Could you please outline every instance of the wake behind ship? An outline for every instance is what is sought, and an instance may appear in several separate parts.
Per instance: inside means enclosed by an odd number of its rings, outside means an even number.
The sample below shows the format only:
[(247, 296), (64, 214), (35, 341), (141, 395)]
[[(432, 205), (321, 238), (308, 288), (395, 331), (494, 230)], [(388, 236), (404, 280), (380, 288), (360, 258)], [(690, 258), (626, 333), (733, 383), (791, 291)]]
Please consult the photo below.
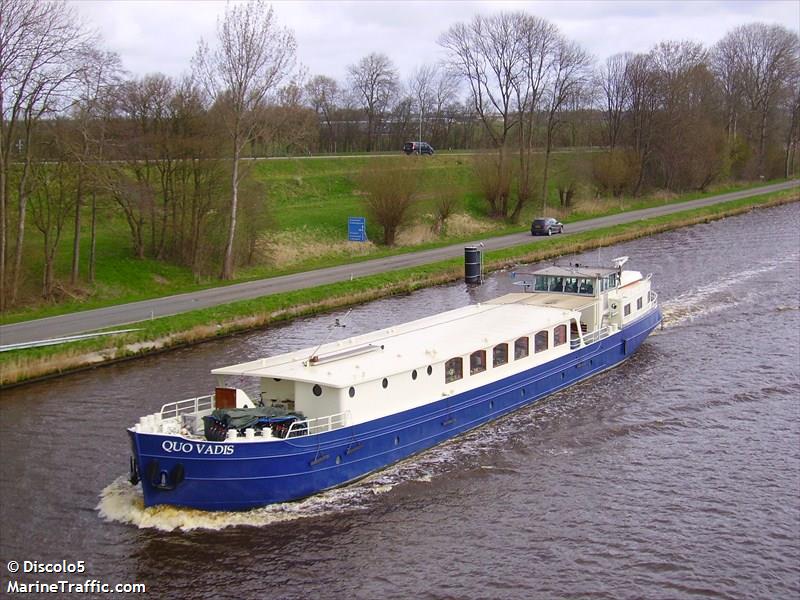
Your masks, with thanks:
[(298, 499), (353, 481), (540, 399), (553, 392), (619, 364), (632, 354), (662, 319), (650, 278), (623, 268), (624, 257), (607, 267), (576, 265), (548, 267), (526, 275), (518, 283), (524, 291), (336, 342), (213, 370), (218, 377), (252, 377), (258, 381), (258, 398), (252, 398), (242, 389), (219, 385), (213, 394), (167, 404), (128, 430), (132, 444), (131, 481), (142, 485), (145, 506), (164, 504), (210, 510), (239, 510)]

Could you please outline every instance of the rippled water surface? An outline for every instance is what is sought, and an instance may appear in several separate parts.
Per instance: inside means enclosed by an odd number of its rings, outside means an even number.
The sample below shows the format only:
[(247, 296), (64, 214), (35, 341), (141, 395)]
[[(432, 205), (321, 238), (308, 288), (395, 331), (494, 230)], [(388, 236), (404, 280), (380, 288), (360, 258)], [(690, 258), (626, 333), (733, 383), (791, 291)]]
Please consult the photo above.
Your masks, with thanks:
[[(582, 255), (580, 262), (596, 262), (629, 254), (632, 267), (653, 274), (666, 322), (626, 364), (356, 484), (305, 501), (240, 513), (205, 513), (167, 508), (143, 509), (139, 492), (125, 481), (129, 451), (125, 428), (166, 402), (207, 392), (214, 384), (210, 368), (307, 346), (324, 338), (336, 313), (3, 392), (0, 415), (0, 582), (6, 590), (8, 560), (86, 560), (86, 576), (111, 583), (130, 581), (145, 583), (151, 597), (290, 598), (798, 598), (800, 586), (800, 205), (793, 204), (659, 235)], [(342, 337), (486, 299), (512, 290), (509, 274), (499, 272), (478, 289), (454, 284), (356, 307), (334, 334)], [(57, 581), (56, 575), (21, 575), (19, 581)]]

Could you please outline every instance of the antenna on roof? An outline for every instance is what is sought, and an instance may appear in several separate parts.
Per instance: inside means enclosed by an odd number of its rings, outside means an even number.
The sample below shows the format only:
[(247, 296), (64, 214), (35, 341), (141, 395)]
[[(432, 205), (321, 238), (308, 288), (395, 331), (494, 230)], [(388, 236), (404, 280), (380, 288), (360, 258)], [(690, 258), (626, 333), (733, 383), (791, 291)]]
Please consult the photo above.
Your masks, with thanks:
[(628, 256), (621, 256), (623, 257), (619, 257), (612, 259), (612, 264), (613, 264), (615, 268), (620, 269), (624, 264), (628, 262), (629, 258)]
[(329, 340), (335, 328), (343, 328), (347, 326), (345, 322), (353, 310), (351, 308), (340, 321), (340, 318), (335, 318), (334, 322), (328, 326), (329, 332), (325, 338), (314, 350), (306, 361), (304, 361), (304, 365), (314, 364), (319, 361), (319, 357), (317, 353), (322, 346)]

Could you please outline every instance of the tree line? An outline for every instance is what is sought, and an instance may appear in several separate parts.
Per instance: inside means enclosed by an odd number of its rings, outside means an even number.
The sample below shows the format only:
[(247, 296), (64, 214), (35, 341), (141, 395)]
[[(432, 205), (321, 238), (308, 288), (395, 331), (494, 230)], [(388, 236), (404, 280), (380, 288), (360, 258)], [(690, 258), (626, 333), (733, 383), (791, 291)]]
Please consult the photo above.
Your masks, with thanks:
[[(184, 264), (194, 272), (232, 279), (236, 266), (252, 260), (258, 235), (270, 224), (262, 187), (249, 174), (246, 157), (399, 150), (405, 140), (425, 139), (438, 148), (485, 149), (473, 166), (490, 217), (517, 220), (526, 205), (545, 206), (554, 178), (561, 203), (568, 207), (579, 184), (603, 195), (638, 195), (649, 189), (700, 190), (719, 180), (788, 177), (797, 172), (800, 131), (800, 56), (797, 33), (781, 26), (752, 23), (735, 28), (710, 48), (689, 40), (657, 42), (648, 53), (619, 53), (599, 63), (551, 22), (524, 12), (503, 12), (451, 25), (438, 39), (446, 60), (419, 66), (404, 80), (389, 56), (372, 52), (348, 67), (345, 79), (306, 74), (298, 62), (294, 34), (279, 25), (271, 8), (260, 0), (226, 7), (212, 40), (200, 40), (187, 74), (176, 78), (157, 73), (135, 78), (125, 72), (119, 56), (105, 49), (100, 38), (81, 24), (71, 6), (59, 1), (0, 0), (0, 309), (18, 304), (22, 283), (33, 271), (25, 235), (35, 230), (40, 241), (41, 295), (49, 299), (59, 292), (54, 263), (64, 238), (71, 239), (70, 285), (95, 282), (97, 219), (122, 218), (128, 227), (133, 255)], [(590, 159), (574, 158), (558, 173), (551, 172), (551, 152), (558, 146), (602, 146)], [(81, 257), (82, 236), (88, 236), (89, 257)]]

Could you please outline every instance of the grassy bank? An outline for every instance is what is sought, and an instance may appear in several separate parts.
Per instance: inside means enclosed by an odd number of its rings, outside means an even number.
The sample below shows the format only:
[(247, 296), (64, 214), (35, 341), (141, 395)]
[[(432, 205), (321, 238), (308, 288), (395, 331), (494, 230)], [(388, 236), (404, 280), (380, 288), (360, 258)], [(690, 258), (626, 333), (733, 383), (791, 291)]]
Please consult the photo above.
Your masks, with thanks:
[[(139, 323), (140, 331), (112, 338), (101, 338), (73, 343), (67, 346), (54, 346), (0, 354), (0, 385), (5, 386), (36, 378), (163, 350), (265, 326), (272, 323), (384, 297), (458, 279), (463, 276), (463, 264), (460, 258), (418, 267), (293, 292), (278, 294)], [(495, 270), (523, 262), (533, 262), (567, 254), (575, 253), (685, 226), (746, 212), (754, 208), (773, 206), (799, 200), (797, 190), (764, 195), (617, 226), (486, 253), (485, 259), (486, 269)]]
[[(433, 157), (359, 156), (253, 161), (246, 166), (253, 178), (263, 184), (273, 217), (271, 228), (260, 235), (254, 263), (238, 269), (234, 281), (222, 282), (213, 277), (198, 277), (188, 268), (166, 262), (133, 258), (127, 222), (108, 204), (103, 210), (98, 231), (96, 284), (60, 285), (58, 302), (45, 302), (37, 298), (41, 267), (41, 234), (31, 225), (26, 240), (27, 280), (23, 282), (27, 301), (0, 316), (1, 325), (206, 289), (227, 284), (272, 277), (458, 243), (525, 230), (532, 218), (544, 212), (559, 217), (567, 223), (633, 209), (686, 201), (705, 196), (753, 187), (762, 183), (720, 185), (703, 193), (677, 194), (654, 194), (645, 198), (579, 199), (569, 211), (559, 208), (553, 180), (547, 210), (532, 205), (526, 208), (518, 225), (489, 218), (475, 179), (473, 157), (442, 153)], [(414, 207), (411, 222), (400, 232), (397, 246), (389, 248), (374, 244), (345, 241), (348, 216), (364, 215), (363, 198), (356, 185), (357, 175), (364, 167), (399, 161), (410, 163), (419, 174), (422, 193)], [(437, 189), (455, 189), (459, 200), (454, 214), (447, 221), (442, 231), (435, 233), (433, 227)], [(66, 230), (61, 240), (55, 276), (63, 282), (69, 279), (72, 235)], [(89, 254), (88, 219), (84, 219), (84, 232), (81, 256), (85, 262)], [(367, 218), (369, 239), (380, 239), (381, 235), (374, 223)], [(556, 173), (569, 154), (553, 154), (553, 168)]]

